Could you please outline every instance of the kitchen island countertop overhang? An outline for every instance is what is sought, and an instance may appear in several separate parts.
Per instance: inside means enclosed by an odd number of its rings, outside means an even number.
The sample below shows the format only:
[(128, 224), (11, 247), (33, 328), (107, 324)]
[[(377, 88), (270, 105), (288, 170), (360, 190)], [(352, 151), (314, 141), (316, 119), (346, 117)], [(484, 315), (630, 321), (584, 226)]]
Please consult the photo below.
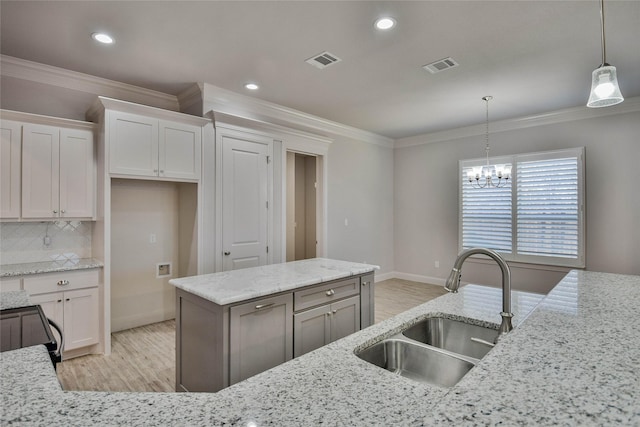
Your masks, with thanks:
[(519, 293), (514, 292), (515, 330), (502, 339), (457, 385), (449, 389), (426, 385), (395, 376), (357, 358), (354, 350), (371, 344), (430, 314), (445, 313), (495, 323), (499, 322), (500, 290), (470, 285), (462, 288), (460, 293), (443, 296), (216, 393), (128, 393), (62, 392), (44, 347), (36, 346), (2, 354), (0, 361), (2, 385), (2, 424), (35, 425), (284, 425), (492, 425), (500, 423), (507, 425), (638, 425), (640, 421), (640, 379), (635, 371), (640, 362), (640, 329), (628, 326), (635, 319), (640, 298), (640, 277), (573, 270), (528, 314), (516, 311), (537, 302), (531, 294), (523, 294), (523, 304), (516, 302)]

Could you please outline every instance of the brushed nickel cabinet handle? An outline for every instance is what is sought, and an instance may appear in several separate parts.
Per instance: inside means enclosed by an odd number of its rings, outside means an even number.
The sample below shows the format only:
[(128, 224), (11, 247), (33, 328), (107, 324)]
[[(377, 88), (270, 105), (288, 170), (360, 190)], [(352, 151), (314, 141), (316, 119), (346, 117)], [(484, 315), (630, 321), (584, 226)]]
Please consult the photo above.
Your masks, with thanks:
[(58, 286), (64, 286), (69, 285), (69, 281), (67, 280), (59, 280), (57, 283)]
[(274, 305), (274, 303), (267, 303), (269, 304), (265, 304), (257, 305), (256, 304), (255, 309), (258, 310), (269, 307)]
[(332, 289), (331, 289), (327, 291), (326, 290), (326, 295), (329, 296), (333, 296), (335, 293), (336, 292)]
[(225, 251), (224, 254), (226, 256), (228, 256), (232, 253), (229, 251)]

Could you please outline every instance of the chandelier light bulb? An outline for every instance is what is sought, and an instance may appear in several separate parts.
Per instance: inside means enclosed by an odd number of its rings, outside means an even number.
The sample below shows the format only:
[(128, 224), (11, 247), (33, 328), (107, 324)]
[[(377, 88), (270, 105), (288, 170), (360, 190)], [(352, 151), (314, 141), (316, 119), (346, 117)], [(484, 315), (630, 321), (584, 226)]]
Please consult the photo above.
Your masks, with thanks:
[(610, 77), (610, 73), (603, 73), (599, 75), (599, 84), (594, 90), (597, 96), (601, 98), (607, 97), (611, 95), (615, 91), (615, 87), (611, 81)]

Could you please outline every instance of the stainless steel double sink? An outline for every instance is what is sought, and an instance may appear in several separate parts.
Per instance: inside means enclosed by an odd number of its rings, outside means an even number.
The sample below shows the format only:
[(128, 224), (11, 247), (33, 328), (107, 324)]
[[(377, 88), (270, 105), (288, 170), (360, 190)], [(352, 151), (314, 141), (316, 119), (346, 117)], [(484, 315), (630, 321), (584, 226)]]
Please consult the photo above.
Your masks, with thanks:
[(497, 329), (488, 328), (444, 317), (438, 316), (427, 318), (395, 335), (355, 353), (359, 358), (401, 376), (422, 382), (451, 388), (490, 350), (499, 333)]

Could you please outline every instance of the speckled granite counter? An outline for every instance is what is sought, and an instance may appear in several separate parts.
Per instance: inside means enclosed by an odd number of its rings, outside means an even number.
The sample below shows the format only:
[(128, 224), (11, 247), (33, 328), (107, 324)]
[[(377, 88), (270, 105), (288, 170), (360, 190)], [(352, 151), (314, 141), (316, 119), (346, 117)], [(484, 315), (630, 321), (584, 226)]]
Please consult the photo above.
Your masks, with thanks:
[(380, 267), (372, 265), (320, 258), (276, 264), (217, 273), (195, 276), (170, 280), (169, 284), (220, 305), (225, 305), (298, 288), (304, 286), (317, 284), (374, 271)]
[(0, 292), (0, 310), (10, 309), (15, 308), (23, 307), (31, 305), (29, 301), (28, 295), (26, 291), (20, 290), (18, 291), (10, 291)]
[(352, 352), (394, 333), (430, 314), (447, 313), (458, 317), (475, 318), (482, 322), (499, 323), (501, 303), (499, 290), (474, 286), (464, 286), (459, 294), (448, 294), (214, 394), (60, 392), (52, 380), (53, 369), (43, 346), (2, 353), (0, 361), (2, 385), (1, 424), (36, 425), (223, 425), (255, 426), (344, 425), (640, 425), (640, 377), (636, 374), (640, 361), (640, 328), (628, 327), (637, 317), (637, 308), (640, 303), (640, 277), (573, 271), (526, 317), (526, 313), (543, 297), (515, 292), (513, 300), (515, 330), (509, 334), (453, 388), (447, 389), (419, 383), (397, 376), (358, 359)]
[(75, 270), (98, 268), (104, 267), (102, 262), (91, 258), (86, 259), (79, 259), (59, 261), (42, 262), (30, 263), (16, 264), (0, 265), (0, 278), (5, 277), (12, 277), (26, 275)]

